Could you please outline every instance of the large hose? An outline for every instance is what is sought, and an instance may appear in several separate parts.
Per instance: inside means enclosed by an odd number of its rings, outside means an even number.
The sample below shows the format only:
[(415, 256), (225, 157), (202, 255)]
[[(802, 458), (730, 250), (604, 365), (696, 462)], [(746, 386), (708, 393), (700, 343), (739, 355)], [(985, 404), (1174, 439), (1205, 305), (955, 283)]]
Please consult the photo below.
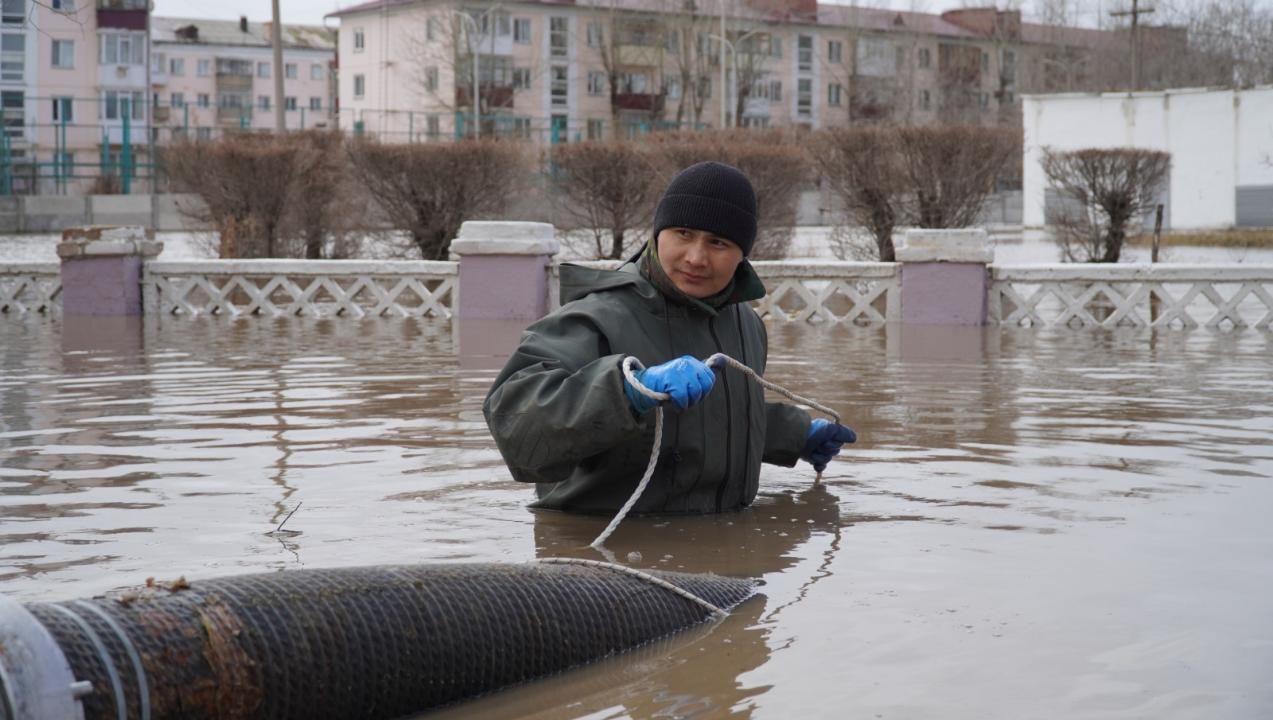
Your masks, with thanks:
[(730, 609), (755, 593), (751, 580), (667, 572), (631, 573), (603, 565), (537, 564), (449, 564), (292, 571), (199, 581), (156, 584), (86, 600), (21, 605), (0, 596), (0, 720), (121, 720), (281, 718), (397, 718), (568, 669), (658, 639), (714, 617), (710, 606)]

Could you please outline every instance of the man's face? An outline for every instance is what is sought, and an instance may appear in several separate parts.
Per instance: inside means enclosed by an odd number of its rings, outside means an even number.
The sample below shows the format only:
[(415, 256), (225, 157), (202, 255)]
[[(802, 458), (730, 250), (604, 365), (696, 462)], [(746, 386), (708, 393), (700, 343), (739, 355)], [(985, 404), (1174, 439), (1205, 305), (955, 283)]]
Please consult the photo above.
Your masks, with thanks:
[(660, 263), (677, 288), (686, 295), (698, 299), (707, 298), (720, 292), (728, 286), (744, 256), (740, 247), (734, 243), (705, 231), (670, 226), (660, 231), (657, 237), (657, 252)]

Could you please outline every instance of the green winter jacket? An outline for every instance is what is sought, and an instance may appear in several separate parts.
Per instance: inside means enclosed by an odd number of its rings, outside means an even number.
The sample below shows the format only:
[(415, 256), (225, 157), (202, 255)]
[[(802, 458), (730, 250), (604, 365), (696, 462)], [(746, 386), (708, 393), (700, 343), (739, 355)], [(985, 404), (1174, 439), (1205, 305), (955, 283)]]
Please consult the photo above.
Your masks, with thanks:
[[(700, 302), (673, 302), (630, 263), (616, 272), (561, 265), (562, 308), (530, 326), (484, 400), (484, 416), (514, 480), (537, 483), (537, 507), (579, 512), (615, 512), (630, 497), (648, 465), (653, 440), (655, 412), (636, 416), (624, 394), (621, 361), (632, 354), (647, 368), (686, 354), (702, 359), (721, 351), (763, 374), (767, 356), (767, 336), (762, 321), (745, 302), (763, 296), (764, 290), (749, 263), (743, 261), (735, 277), (735, 293), (717, 310)], [(762, 387), (735, 369), (718, 369), (716, 386), (700, 403), (683, 411), (665, 405), (663, 438), (655, 475), (632, 511), (636, 513), (706, 513), (745, 508), (757, 495), (761, 462), (792, 466), (798, 461), (810, 423), (809, 415), (793, 405), (765, 402)]]

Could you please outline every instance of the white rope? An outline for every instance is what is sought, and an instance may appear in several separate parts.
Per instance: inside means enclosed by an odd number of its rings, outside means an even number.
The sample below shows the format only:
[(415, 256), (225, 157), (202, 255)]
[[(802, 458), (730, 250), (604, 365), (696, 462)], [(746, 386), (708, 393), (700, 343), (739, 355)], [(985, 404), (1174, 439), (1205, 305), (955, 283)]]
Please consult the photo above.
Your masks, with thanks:
[[(617, 528), (644, 492), (655, 470), (661, 447), (663, 420), (663, 409), (660, 405), (655, 407), (655, 432), (651, 454), (646, 470), (633, 493), (606, 527), (589, 546), (602, 551), (602, 545)], [(765, 379), (743, 363), (723, 353), (716, 353), (706, 359), (705, 364), (709, 367), (731, 366), (737, 369), (766, 388), (795, 401), (809, 406), (832, 417), (838, 425), (841, 417), (835, 411), (810, 399), (801, 396)], [(625, 379), (637, 392), (661, 403), (671, 398), (669, 394), (648, 389), (635, 377), (633, 366), (643, 370), (641, 363), (633, 356), (624, 357), (622, 368)], [(815, 482), (820, 482), (822, 472), (818, 472)]]
[(708, 610), (718, 617), (727, 617), (728, 612), (705, 599), (649, 573), (619, 564), (579, 558), (543, 558), (537, 562), (553, 564), (576, 565), (605, 568), (635, 577), (696, 603)]

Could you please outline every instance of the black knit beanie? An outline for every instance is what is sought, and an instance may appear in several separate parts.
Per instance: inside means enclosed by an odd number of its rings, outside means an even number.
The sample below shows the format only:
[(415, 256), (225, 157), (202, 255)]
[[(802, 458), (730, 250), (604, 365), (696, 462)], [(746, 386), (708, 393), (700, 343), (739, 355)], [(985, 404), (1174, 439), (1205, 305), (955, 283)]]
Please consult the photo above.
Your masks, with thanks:
[(745, 175), (734, 167), (721, 163), (709, 161), (693, 165), (679, 172), (669, 184), (656, 209), (653, 229), (655, 237), (666, 227), (679, 227), (707, 231), (733, 242), (741, 248), (745, 256), (750, 254), (757, 232), (757, 203), (754, 189)]

